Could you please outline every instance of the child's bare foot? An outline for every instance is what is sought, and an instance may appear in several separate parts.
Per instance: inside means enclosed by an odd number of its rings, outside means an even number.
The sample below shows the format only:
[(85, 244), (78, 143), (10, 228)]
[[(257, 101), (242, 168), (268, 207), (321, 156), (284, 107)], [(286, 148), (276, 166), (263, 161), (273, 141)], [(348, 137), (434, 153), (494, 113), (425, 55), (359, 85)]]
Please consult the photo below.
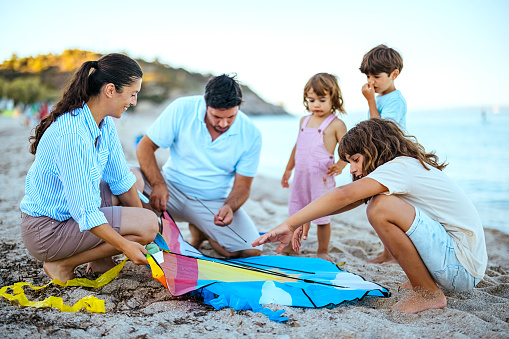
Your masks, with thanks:
[(116, 264), (111, 256), (103, 259), (96, 260), (88, 263), (86, 271), (87, 274), (102, 273), (106, 272), (112, 268), (116, 266)]
[(193, 224), (189, 224), (189, 228), (191, 235), (192, 239), (191, 240), (190, 245), (199, 250), (200, 247), (203, 242), (203, 241), (207, 240), (205, 234), (194, 225)]
[(300, 253), (300, 251), (295, 251), (292, 246), (292, 245), (291, 241), (282, 251), (282, 253), (289, 255), (299, 255)]
[(389, 265), (387, 264), (397, 263), (395, 259), (393, 257), (388, 250), (384, 249), (384, 252), (378, 256), (374, 258), (367, 261), (367, 262), (377, 264), (382, 264)]
[(401, 300), (391, 307), (391, 309), (402, 312), (408, 314), (414, 314), (430, 309), (441, 309), (447, 306), (447, 302), (446, 297), (440, 289), (436, 291), (431, 291), (425, 290), (421, 287), (417, 287), (407, 293)]
[(323, 259), (328, 261), (333, 262), (333, 261), (328, 252), (323, 253), (321, 252), (317, 252), (317, 258)]
[(410, 281), (408, 279), (407, 281), (398, 287), (401, 289), (408, 290), (412, 290), (413, 288)]
[(56, 279), (65, 284), (68, 280), (74, 279), (74, 268), (69, 268), (62, 265), (60, 261), (56, 261), (52, 262), (44, 262), (43, 268), (47, 275), (52, 279)]

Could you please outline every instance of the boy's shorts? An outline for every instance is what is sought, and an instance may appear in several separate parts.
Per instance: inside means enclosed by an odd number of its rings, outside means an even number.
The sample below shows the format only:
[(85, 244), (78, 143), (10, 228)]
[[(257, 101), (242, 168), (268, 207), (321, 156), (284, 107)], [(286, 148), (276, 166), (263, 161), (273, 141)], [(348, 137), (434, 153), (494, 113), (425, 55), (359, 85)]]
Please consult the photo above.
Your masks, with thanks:
[(410, 228), (406, 233), (412, 241), (425, 265), (433, 278), (438, 284), (446, 289), (458, 292), (470, 290), (479, 283), (481, 279), (473, 277), (463, 266), (458, 260), (455, 254), (454, 245), (452, 239), (441, 224), (428, 216), (417, 208), (415, 208), (416, 214), (414, 221)]
[[(59, 221), (46, 216), (35, 217), (22, 213), (21, 231), (23, 241), (29, 252), (35, 258), (44, 262), (49, 261), (54, 261), (67, 258), (95, 247), (104, 242), (102, 239), (96, 236), (89, 231), (80, 232), (79, 225), (73, 218), (63, 221)], [(103, 212), (109, 224), (115, 231), (120, 232), (122, 209), (120, 206), (112, 206), (112, 199), (113, 195), (107, 183), (102, 181), (100, 185), (101, 197), (101, 206), (100, 211)]]

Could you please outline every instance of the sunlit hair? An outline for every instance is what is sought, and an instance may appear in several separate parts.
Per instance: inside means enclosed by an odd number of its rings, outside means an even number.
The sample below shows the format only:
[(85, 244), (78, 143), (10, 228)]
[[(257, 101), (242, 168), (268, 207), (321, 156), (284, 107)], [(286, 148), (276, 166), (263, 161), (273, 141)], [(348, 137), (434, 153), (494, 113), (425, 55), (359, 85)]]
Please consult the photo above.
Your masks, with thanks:
[(124, 87), (129, 86), (137, 80), (142, 78), (143, 73), (139, 65), (136, 61), (125, 55), (117, 53), (112, 53), (101, 57), (98, 61), (88, 61), (84, 62), (75, 74), (60, 100), (54, 106), (50, 114), (42, 120), (35, 129), (35, 135), (29, 137), (30, 144), (30, 153), (35, 154), (40, 140), (47, 129), (58, 117), (66, 113), (82, 107), (91, 98), (100, 94), (100, 92), (104, 85), (112, 83), (118, 93), (121, 93)]
[(308, 97), (308, 93), (312, 90), (317, 96), (322, 97), (326, 96), (328, 94), (330, 95), (332, 110), (331, 108), (333, 114), (340, 113), (345, 114), (346, 112), (343, 106), (344, 102), (343, 101), (342, 94), (339, 86), (337, 77), (333, 75), (326, 73), (318, 73), (309, 79), (304, 88), (303, 101), (305, 107), (309, 112), (309, 107), (307, 99)]
[(218, 109), (229, 109), (241, 105), (242, 101), (242, 91), (239, 83), (236, 78), (236, 74), (231, 75), (223, 74), (210, 79), (206, 85), (204, 99), (207, 107)]
[[(374, 171), (378, 167), (400, 156), (405, 156), (415, 158), (429, 171), (429, 166), (442, 170), (448, 165), (445, 163), (439, 163), (439, 159), (434, 152), (427, 153), (422, 145), (418, 143), (414, 136), (406, 135), (404, 133), (395, 122), (388, 120), (373, 118), (359, 123), (344, 135), (339, 144), (338, 151), (340, 159), (347, 162), (346, 155), (351, 156), (355, 154), (361, 154), (364, 158), (362, 172), (363, 177)], [(355, 175), (352, 180), (356, 180)]]
[(385, 45), (382, 44), (375, 47), (368, 52), (364, 56), (360, 67), (360, 71), (365, 74), (374, 75), (382, 73), (387, 73), (389, 76), (396, 68), (401, 73), (403, 66), (403, 61), (402, 57), (398, 51)]

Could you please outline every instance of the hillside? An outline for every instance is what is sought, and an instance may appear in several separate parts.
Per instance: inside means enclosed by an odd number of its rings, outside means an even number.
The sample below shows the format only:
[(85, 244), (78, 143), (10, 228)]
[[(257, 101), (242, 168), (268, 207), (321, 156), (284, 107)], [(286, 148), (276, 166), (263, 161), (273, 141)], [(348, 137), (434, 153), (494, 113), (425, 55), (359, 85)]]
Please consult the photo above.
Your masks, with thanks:
[[(4, 84), (18, 84), (18, 86), (37, 86), (39, 91), (26, 100), (55, 100), (60, 96), (68, 81), (74, 72), (85, 60), (97, 60), (102, 54), (74, 49), (75, 50), (66, 50), (60, 55), (49, 54), (20, 58), (15, 55), (9, 60), (4, 61), (0, 66), (0, 87)], [(161, 104), (170, 102), (177, 97), (188, 95), (203, 94), (205, 84), (212, 75), (206, 75), (189, 72), (181, 68), (173, 68), (168, 65), (160, 63), (157, 59), (153, 62), (137, 59), (144, 73), (142, 90), (139, 95), (139, 102), (145, 107), (154, 107)], [(242, 86), (244, 101), (241, 110), (250, 115), (258, 115), (267, 114), (272, 115), (287, 114), (282, 107), (267, 103), (246, 86)], [(8, 96), (0, 90), (0, 96)]]

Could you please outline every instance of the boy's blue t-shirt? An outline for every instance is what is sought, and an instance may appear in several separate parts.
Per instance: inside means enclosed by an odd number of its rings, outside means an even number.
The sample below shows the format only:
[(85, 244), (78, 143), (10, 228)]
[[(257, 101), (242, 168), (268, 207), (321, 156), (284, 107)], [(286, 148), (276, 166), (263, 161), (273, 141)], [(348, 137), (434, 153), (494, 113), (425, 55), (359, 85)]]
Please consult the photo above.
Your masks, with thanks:
[(382, 96), (378, 96), (375, 98), (377, 109), (382, 119), (389, 119), (397, 123), (406, 131), (406, 120), (407, 106), (406, 101), (399, 90), (394, 90), (394, 91)]

